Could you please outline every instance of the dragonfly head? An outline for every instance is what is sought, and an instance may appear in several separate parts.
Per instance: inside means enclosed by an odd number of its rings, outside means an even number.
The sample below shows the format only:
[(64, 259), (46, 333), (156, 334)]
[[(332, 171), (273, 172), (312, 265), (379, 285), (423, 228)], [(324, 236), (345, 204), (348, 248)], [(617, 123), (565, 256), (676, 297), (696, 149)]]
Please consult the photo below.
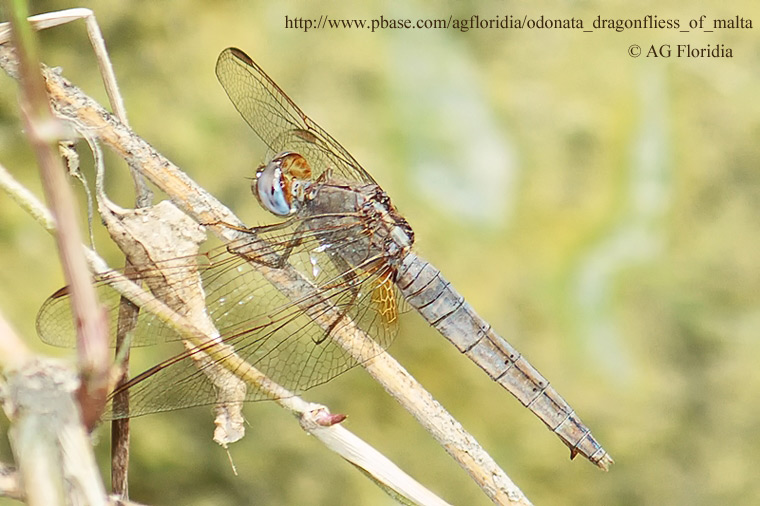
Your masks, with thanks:
[(252, 191), (263, 208), (278, 216), (287, 216), (297, 211), (303, 203), (306, 197), (306, 190), (310, 184), (311, 169), (305, 158), (298, 153), (290, 152), (284, 152), (277, 155), (265, 165), (260, 166), (252, 183)]

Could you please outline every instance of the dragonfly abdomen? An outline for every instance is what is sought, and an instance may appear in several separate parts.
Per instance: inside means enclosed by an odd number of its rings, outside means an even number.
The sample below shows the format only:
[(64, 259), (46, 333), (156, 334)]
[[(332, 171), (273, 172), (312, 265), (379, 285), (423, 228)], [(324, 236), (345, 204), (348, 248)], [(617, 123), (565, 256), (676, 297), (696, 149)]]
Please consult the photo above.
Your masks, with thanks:
[(411, 253), (404, 258), (396, 284), (408, 302), (434, 327), (498, 383), (506, 389), (548, 426), (571, 449), (571, 459), (579, 453), (601, 468), (606, 469), (613, 461), (568, 404), (539, 372), (514, 348), (493, 330), (487, 322), (481, 318), (435, 267)]

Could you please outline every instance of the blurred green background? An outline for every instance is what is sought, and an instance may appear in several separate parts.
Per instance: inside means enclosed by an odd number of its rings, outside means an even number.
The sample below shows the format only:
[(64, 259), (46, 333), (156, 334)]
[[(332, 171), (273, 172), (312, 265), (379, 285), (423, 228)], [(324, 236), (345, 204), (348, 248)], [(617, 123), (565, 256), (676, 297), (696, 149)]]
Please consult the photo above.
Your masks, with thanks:
[[(617, 461), (608, 474), (581, 460), (569, 462), (567, 449), (532, 415), (411, 312), (390, 352), (454, 414), (536, 504), (757, 504), (760, 454), (760, 341), (760, 99), (760, 40), (757, 29), (686, 33), (676, 31), (470, 30), (326, 30), (306, 32), (285, 28), (285, 16), (347, 18), (469, 18), (471, 14), (582, 18), (587, 28), (596, 16), (679, 18), (683, 29), (692, 17), (760, 17), (756, 1), (744, 0), (702, 9), (675, 2), (612, 3), (422, 2), (295, 2), (196, 1), (88, 2), (101, 24), (134, 129), (253, 226), (268, 220), (250, 196), (247, 179), (265, 151), (232, 107), (213, 74), (216, 57), (227, 45), (243, 48), (313, 118), (344, 145), (384, 187), (415, 229), (417, 252), (438, 266), (478, 311), (552, 382)], [(133, 425), (132, 498), (150, 504), (221, 505), (244, 504), (391, 504), (391, 500), (351, 467), (303, 433), (292, 418), (268, 402), (247, 406), (248, 436), (230, 449), (240, 476), (233, 476), (226, 453), (213, 442), (210, 410), (197, 409), (136, 419)], [(305, 396), (350, 416), (344, 425), (377, 447), (417, 479), (454, 504), (490, 503), (417, 423), (358, 368)], [(36, 341), (33, 318), (42, 301), (63, 283), (52, 239), (6, 196), (0, 197), (0, 308), (36, 350), (61, 355)], [(81, 22), (42, 33), (43, 59), (104, 104), (106, 99)], [(20, 129), (14, 81), (2, 75), (0, 89), (0, 162), (41, 196), (36, 168)], [(733, 59), (630, 58), (629, 45), (687, 44), (723, 44), (733, 49)], [(107, 177), (111, 194), (124, 206), (131, 202), (125, 165), (110, 155)], [(32, 3), (34, 13), (76, 6), (53, 1)], [(98, 243), (115, 267), (121, 263), (100, 233)], [(98, 451), (106, 464), (108, 433), (101, 429)], [(0, 459), (11, 460), (6, 441)]]

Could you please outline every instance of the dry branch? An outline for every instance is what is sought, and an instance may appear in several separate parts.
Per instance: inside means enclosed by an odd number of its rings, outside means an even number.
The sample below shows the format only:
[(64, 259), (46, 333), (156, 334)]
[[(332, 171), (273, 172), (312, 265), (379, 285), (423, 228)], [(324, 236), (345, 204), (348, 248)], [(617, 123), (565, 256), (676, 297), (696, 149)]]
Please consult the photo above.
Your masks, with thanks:
[(85, 424), (91, 427), (100, 415), (107, 393), (108, 361), (107, 330), (105, 323), (105, 315), (98, 303), (92, 283), (92, 278), (80, 249), (82, 235), (78, 227), (77, 210), (56, 145), (64, 130), (53, 116), (38, 62), (36, 38), (28, 21), (24, 3), (17, 3), (11, 6), (9, 1), (7, 5), (12, 28), (11, 35), (18, 54), (19, 63), (18, 67), (21, 111), (27, 137), (37, 160), (47, 201), (58, 222), (58, 232), (55, 236), (57, 247), (65, 278), (71, 289), (72, 310), (77, 330), (77, 353), (82, 382), (78, 394)]

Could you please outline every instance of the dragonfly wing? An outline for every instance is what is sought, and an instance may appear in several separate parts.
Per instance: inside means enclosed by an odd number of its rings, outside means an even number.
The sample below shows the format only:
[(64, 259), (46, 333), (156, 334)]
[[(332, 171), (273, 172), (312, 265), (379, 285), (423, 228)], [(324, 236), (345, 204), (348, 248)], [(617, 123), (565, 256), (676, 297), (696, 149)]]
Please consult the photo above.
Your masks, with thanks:
[[(376, 352), (363, 349), (348, 350), (328, 336), (354, 326), (371, 336), (381, 348), (387, 347), (397, 332), (396, 318), (398, 297), (389, 271), (369, 262), (351, 267), (341, 258), (350, 253), (356, 239), (362, 236), (362, 227), (355, 215), (348, 213), (341, 216), (314, 216), (256, 229), (241, 239), (196, 257), (170, 260), (157, 267), (139, 269), (138, 283), (148, 286), (160, 285), (179, 271), (191, 271), (187, 285), (197, 284), (199, 273), (203, 289), (180, 296), (176, 283), (163, 287), (162, 300), (170, 300), (175, 308), (195, 307), (212, 321), (209, 342), (192, 347), (182, 340), (169, 353), (172, 357), (135, 378), (129, 385), (130, 412), (108, 412), (106, 418), (119, 418), (193, 406), (268, 398), (255, 388), (246, 388), (241, 394), (236, 368), (251, 365), (280, 385), (296, 393), (325, 382), (354, 366), (357, 357), (367, 357)], [(38, 320), (41, 335), (46, 342), (62, 345), (74, 345), (75, 336), (66, 289), (53, 295), (42, 307)], [(152, 312), (162, 302), (153, 300), (142, 307), (132, 339), (132, 346), (181, 340), (182, 336)], [(108, 277), (105, 273), (97, 283), (101, 299), (110, 309), (112, 332), (115, 332), (120, 294), (105, 284)], [(219, 345), (230, 359), (225, 361), (228, 374), (219, 374), (219, 356), (196, 350)], [(279, 289), (272, 284), (272, 277), (280, 277)]]
[[(355, 326), (373, 336), (381, 347), (386, 347), (397, 333), (396, 321), (388, 321), (379, 310), (382, 305), (377, 297), (377, 287), (386, 285), (377, 271), (340, 272), (323, 251), (317, 264), (325, 266), (316, 280), (299, 277), (288, 280), (284, 291), (276, 289), (264, 273), (247, 258), (243, 261), (240, 253), (227, 253), (211, 260), (213, 268), (202, 271), (203, 283), (207, 296), (207, 312), (219, 330), (219, 337), (208, 342), (208, 350), (222, 342), (223, 362), (217, 352), (210, 361), (196, 351), (203, 346), (188, 349), (137, 377), (128, 386), (130, 394), (130, 412), (107, 412), (107, 418), (120, 418), (194, 406), (266, 399), (271, 397), (248, 385), (241, 398), (236, 383), (220, 385), (216, 371), (222, 362), (236, 379), (251, 367), (286, 389), (296, 393), (326, 382), (357, 364), (356, 356), (370, 357), (372, 352), (362, 349), (349, 350), (327, 336)], [(287, 259), (290, 266), (312, 264), (309, 252), (300, 247)], [(260, 249), (257, 236), (246, 245), (252, 250)], [(292, 269), (270, 269), (269, 274), (279, 275)], [(243, 245), (238, 243), (238, 251), (242, 253)]]
[[(68, 287), (64, 287), (48, 297), (39, 310), (36, 321), (37, 331), (42, 341), (53, 346), (66, 347), (76, 347), (76, 329), (71, 310), (71, 304)], [(155, 314), (155, 307), (162, 304), (157, 301), (148, 300), (143, 303), (134, 328), (130, 331), (129, 342), (130, 347), (148, 346), (163, 342), (179, 340), (181, 337), (174, 329)], [(121, 271), (109, 271), (95, 276), (95, 286), (98, 299), (102, 306), (106, 308), (109, 325), (110, 346), (114, 347), (119, 323), (119, 313), (123, 295), (111, 286), (112, 280), (115, 276), (121, 276)], [(136, 276), (131, 280), (140, 288), (146, 290), (148, 286), (166, 282), (166, 274), (180, 269), (184, 271), (189, 265), (196, 266), (196, 257), (191, 257), (163, 262), (158, 266), (141, 268)]]
[(329, 168), (343, 179), (365, 183), (374, 183), (373, 179), (360, 165), (337, 141), (306, 115), (301, 110), (255, 62), (242, 51), (235, 48), (228, 48), (221, 53), (217, 61), (216, 70), (217, 77), (236, 108), (254, 131), (271, 150), (270, 156), (285, 151), (292, 151), (300, 154), (306, 158), (312, 168), (315, 178)]

